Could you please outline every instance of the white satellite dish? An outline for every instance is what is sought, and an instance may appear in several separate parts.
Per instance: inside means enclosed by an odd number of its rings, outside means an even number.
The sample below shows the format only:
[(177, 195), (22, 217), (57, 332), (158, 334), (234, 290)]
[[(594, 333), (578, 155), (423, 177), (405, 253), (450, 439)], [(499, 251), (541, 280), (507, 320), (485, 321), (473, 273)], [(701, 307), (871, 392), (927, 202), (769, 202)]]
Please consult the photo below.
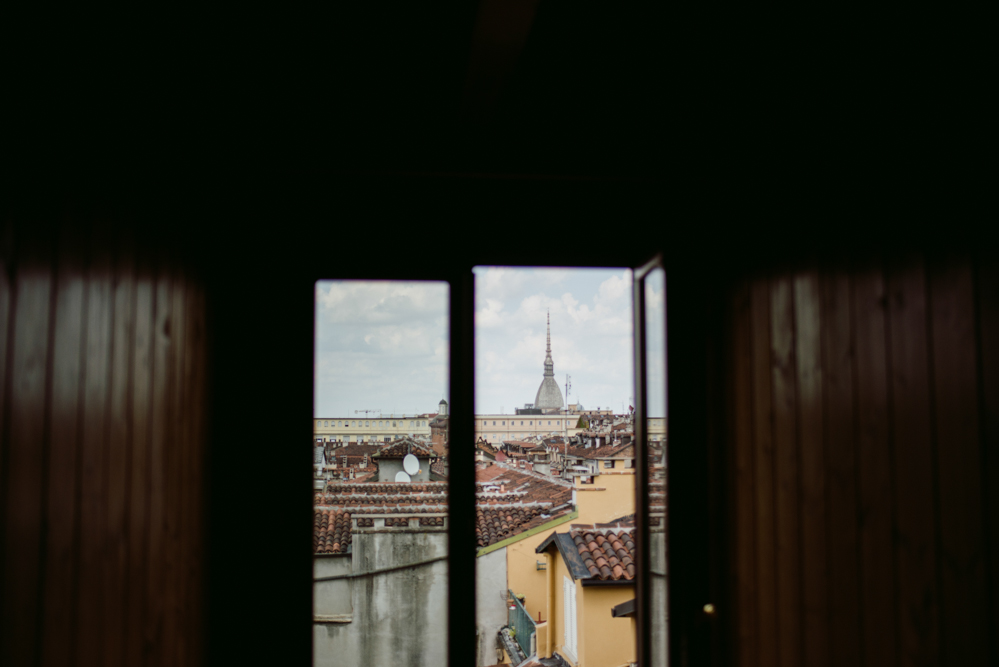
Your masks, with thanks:
[(403, 466), (405, 471), (410, 475), (416, 474), (420, 468), (418, 458), (412, 454), (407, 454), (403, 460)]
[(410, 475), (402, 471), (396, 472), (395, 482), (410, 482), (411, 480)]

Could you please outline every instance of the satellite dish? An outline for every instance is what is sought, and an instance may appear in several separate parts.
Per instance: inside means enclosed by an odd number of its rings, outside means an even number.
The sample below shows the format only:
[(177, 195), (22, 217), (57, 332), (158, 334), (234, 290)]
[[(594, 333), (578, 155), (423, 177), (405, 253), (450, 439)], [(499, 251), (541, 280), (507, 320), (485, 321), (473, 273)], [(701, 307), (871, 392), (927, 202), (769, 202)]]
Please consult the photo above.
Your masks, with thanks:
[(396, 473), (394, 482), (410, 482), (411, 480), (410, 475), (402, 471)]
[(405, 471), (410, 475), (416, 474), (420, 470), (418, 458), (411, 454), (407, 454), (403, 460), (403, 466)]

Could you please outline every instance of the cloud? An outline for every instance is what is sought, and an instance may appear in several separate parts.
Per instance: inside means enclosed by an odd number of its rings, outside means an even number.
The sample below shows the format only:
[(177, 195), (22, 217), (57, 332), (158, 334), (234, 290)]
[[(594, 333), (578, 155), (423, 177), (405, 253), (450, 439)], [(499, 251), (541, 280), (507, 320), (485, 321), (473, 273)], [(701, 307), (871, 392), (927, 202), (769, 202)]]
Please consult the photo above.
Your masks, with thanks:
[(448, 358), (448, 285), (439, 282), (391, 281), (319, 281), (316, 286), (316, 325), (315, 416), (346, 416), (354, 409), (380, 409), (386, 412), (424, 413), (434, 411), (441, 396), (446, 395)]
[(572, 376), (571, 402), (582, 401), (585, 407), (609, 406), (618, 409), (631, 398), (633, 380), (632, 357), (631, 272), (627, 270), (589, 269), (542, 269), (476, 268), (476, 412), (498, 412), (501, 407), (508, 411), (532, 401), (543, 376), (546, 315), (550, 312), (552, 331), (552, 348), (557, 382), (564, 387), (566, 373)]

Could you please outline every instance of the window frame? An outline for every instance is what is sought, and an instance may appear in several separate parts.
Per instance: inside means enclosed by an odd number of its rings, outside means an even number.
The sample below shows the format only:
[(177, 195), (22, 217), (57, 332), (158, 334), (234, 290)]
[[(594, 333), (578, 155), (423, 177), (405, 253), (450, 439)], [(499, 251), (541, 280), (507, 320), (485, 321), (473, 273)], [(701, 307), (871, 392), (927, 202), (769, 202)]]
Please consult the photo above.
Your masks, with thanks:
[[(475, 441), (476, 424), (474, 406), (475, 373), (474, 352), (474, 267), (485, 262), (474, 262), (453, 270), (415, 267), (361, 268), (338, 275), (313, 275), (310, 285), (312, 292), (318, 280), (393, 280), (446, 282), (449, 287), (449, 427), (449, 434), (459, 441)], [(463, 582), (476, 581), (475, 550), (456, 548), (455, 544), (475, 544), (475, 448), (469, 448), (449, 462), (448, 507), (448, 589), (446, 594), (448, 623), (448, 665), (466, 665), (475, 660), (476, 615), (466, 612), (475, 608), (476, 589)], [(633, 267), (633, 344), (635, 364), (635, 444), (637, 575), (638, 581), (649, 581), (648, 514), (648, 473), (645, 453), (647, 444), (645, 368), (646, 356), (645, 343), (644, 280), (654, 268), (664, 268), (662, 256), (658, 254), (644, 264)], [(650, 656), (651, 638), (648, 625), (651, 600), (639, 584), (636, 588), (636, 664), (647, 664)], [(676, 646), (677, 627), (671, 623), (668, 627), (669, 646)], [(571, 268), (605, 268), (607, 264), (573, 264)], [(311, 452), (307, 452), (309, 471), (312, 469)], [(312, 589), (310, 585), (309, 603), (311, 619)], [(673, 562), (672, 553), (667, 551), (667, 563)], [(312, 519), (310, 511), (308, 524), (311, 531)], [(312, 372), (315, 368), (314, 349)]]

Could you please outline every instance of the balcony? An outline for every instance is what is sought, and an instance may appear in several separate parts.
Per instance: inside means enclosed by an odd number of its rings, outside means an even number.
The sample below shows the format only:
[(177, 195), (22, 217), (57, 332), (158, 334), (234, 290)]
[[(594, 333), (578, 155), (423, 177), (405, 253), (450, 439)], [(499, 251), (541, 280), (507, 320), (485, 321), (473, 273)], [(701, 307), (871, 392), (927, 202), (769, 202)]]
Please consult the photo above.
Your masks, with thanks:
[(536, 623), (527, 612), (523, 605), (510, 589), (508, 592), (509, 598), (508, 611), (508, 627), (511, 634), (522, 651), (525, 657), (529, 657), (535, 653), (534, 639), (536, 632)]

